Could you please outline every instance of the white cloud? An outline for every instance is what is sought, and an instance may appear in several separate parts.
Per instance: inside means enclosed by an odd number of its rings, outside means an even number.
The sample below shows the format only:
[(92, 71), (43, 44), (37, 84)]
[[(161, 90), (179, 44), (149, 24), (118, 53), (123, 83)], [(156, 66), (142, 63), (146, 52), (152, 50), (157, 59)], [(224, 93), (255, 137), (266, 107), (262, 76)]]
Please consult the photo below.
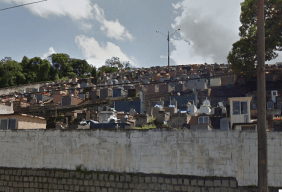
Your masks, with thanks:
[(80, 22), (79, 23), (79, 28), (83, 30), (83, 31), (87, 31), (91, 29), (92, 29), (92, 25), (86, 22), (82, 22), (84, 21)]
[(43, 53), (45, 54), (41, 57), (41, 59), (45, 59), (50, 55), (56, 53), (53, 47), (50, 47), (48, 52), (47, 53)]
[(95, 15), (95, 19), (99, 22), (100, 22), (102, 26), (101, 27), (100, 29), (105, 32), (106, 32), (106, 35), (111, 38), (115, 38), (117, 40), (125, 40), (127, 39), (131, 41), (134, 39), (132, 35), (130, 34), (128, 30), (126, 30), (124, 26), (123, 26), (119, 23), (118, 19), (115, 21), (110, 21), (106, 20), (104, 12), (104, 10), (100, 8), (96, 3), (94, 6)]
[(175, 48), (176, 49), (172, 51), (170, 57), (177, 65), (187, 64), (191, 64), (210, 63), (208, 64), (214, 63), (212, 54), (203, 56), (196, 54), (195, 51), (191, 45), (193, 45), (193, 42), (190, 42), (190, 43), (183, 40), (171, 40), (171, 41)]
[(97, 68), (100, 67), (105, 64), (105, 61), (113, 57), (118, 57), (122, 61), (128, 61), (132, 64), (136, 66), (136, 63), (134, 62), (134, 58), (131, 58), (121, 51), (120, 47), (110, 42), (105, 43), (107, 44), (102, 44), (100, 45), (97, 40), (96, 40), (92, 37), (87, 37), (83, 35), (78, 35), (80, 36), (76, 36), (75, 41), (81, 50), (88, 63), (93, 65), (97, 67)]
[[(26, 6), (24, 7), (28, 9), (34, 14), (44, 18), (48, 18), (50, 16), (68, 17), (75, 21), (78, 25), (80, 29), (86, 31), (92, 28), (91, 21), (95, 20), (101, 24), (100, 30), (104, 32), (107, 37), (116, 39), (117, 40), (128, 40), (132, 41), (134, 38), (130, 32), (116, 19), (115, 21), (110, 21), (106, 19), (105, 15), (104, 10), (97, 5), (98, 4), (93, 4), (91, 0), (49, 0), (47, 1)], [(34, 0), (0, 0), (0, 2), (20, 4), (24, 4), (34, 2)]]
[[(226, 63), (228, 53), (231, 49), (233, 43), (239, 39), (238, 33), (240, 24), (239, 20), (240, 10), (240, 4), (241, 0), (228, 1), (224, 0), (213, 1), (207, 0), (182, 0), (178, 3), (172, 5), (176, 10), (180, 12), (180, 16), (176, 17), (172, 27), (175, 29), (181, 28), (180, 33), (182, 40), (176, 40), (171, 42), (175, 45), (176, 50), (172, 51), (172, 58), (177, 64), (190, 63), (205, 63), (203, 62), (211, 63), (215, 62), (222, 63), (222, 62)], [(188, 41), (192, 44), (189, 45), (189, 43), (184, 41)]]
[[(91, 0), (50, 0), (31, 5), (25, 6), (25, 8), (29, 9), (33, 14), (38, 15), (45, 18), (52, 15), (59, 16), (65, 16), (69, 17), (74, 20), (88, 19), (93, 17), (93, 6), (91, 6)], [(34, 0), (1, 0), (2, 2), (9, 3), (24, 4), (34, 2)]]

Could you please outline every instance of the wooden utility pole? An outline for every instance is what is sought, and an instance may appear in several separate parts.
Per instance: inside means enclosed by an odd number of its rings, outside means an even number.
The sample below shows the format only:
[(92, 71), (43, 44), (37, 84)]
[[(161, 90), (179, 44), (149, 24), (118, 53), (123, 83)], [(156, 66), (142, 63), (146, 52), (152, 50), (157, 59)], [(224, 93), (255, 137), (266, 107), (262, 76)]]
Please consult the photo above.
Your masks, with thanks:
[(257, 125), (258, 139), (258, 192), (268, 192), (268, 182), (267, 149), (267, 144), (266, 121), (266, 100), (265, 65), (265, 40), (264, 17), (264, 0), (258, 0), (257, 26), (257, 93), (258, 109)]

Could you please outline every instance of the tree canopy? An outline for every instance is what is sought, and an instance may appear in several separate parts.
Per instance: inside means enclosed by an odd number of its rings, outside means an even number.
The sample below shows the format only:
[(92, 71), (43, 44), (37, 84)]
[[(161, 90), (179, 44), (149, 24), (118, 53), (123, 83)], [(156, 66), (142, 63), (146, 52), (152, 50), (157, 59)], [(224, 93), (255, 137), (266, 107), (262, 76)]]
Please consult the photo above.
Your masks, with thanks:
[(124, 68), (127, 69), (134, 67), (129, 63), (131, 62), (127, 61), (122, 61), (117, 57), (112, 57), (111, 59), (107, 59), (105, 62), (105, 66), (104, 64), (103, 66), (99, 68), (99, 72), (101, 73), (102, 72), (109, 73), (117, 71)]
[[(241, 3), (241, 13), (240, 17), (241, 25), (239, 29), (240, 40), (234, 43), (232, 49), (229, 53), (227, 59), (231, 65), (231, 69), (235, 72), (250, 71), (254, 69), (257, 58), (256, 56), (257, 52), (257, 8), (258, 10), (257, 0), (246, 0)], [(278, 56), (277, 52), (282, 50), (282, 0), (267, 0), (264, 7), (265, 13), (265, 60), (268, 61), (274, 59)]]
[(0, 87), (5, 87), (14, 86), (22, 84), (32, 83), (46, 81), (54, 81), (63, 78), (67, 78), (78, 77), (82, 78), (92, 74), (92, 75), (96, 75), (96, 68), (88, 64), (87, 61), (78, 59), (70, 58), (68, 54), (61, 53), (51, 55), (46, 59), (41, 59), (40, 57), (36, 57), (29, 59), (28, 57), (24, 56), (21, 62), (14, 61), (10, 57), (6, 57), (0, 61)]

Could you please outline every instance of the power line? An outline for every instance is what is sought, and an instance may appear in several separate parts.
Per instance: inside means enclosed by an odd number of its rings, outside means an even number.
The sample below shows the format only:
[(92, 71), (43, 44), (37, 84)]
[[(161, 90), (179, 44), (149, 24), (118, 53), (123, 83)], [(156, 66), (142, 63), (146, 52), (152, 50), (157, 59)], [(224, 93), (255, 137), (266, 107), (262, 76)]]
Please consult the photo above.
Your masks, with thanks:
[(47, 0), (40, 0), (42, 1), (33, 2), (25, 4), (23, 4), (15, 6), (2, 9), (0, 9), (0, 11), (2, 11), (15, 8), (24, 6), (38, 3), (46, 1), (49, 1)]

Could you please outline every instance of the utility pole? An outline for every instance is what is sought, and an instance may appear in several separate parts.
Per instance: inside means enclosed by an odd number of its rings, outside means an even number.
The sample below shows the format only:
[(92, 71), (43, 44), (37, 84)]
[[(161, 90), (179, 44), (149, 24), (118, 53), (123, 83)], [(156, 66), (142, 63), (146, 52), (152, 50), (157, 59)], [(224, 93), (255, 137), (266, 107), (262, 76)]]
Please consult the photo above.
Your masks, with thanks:
[(266, 121), (266, 94), (265, 71), (265, 39), (264, 16), (264, 0), (258, 0), (257, 24), (257, 90), (258, 112), (257, 122), (258, 142), (258, 192), (268, 192), (268, 178), (267, 145)]
[(169, 43), (170, 39), (169, 34), (169, 30), (168, 33), (168, 37), (167, 35), (168, 45), (168, 69), (170, 65), (170, 60), (169, 47)]
[(175, 30), (171, 35), (169, 35), (169, 31), (168, 30), (168, 35), (167, 36), (165, 35), (161, 32), (160, 31), (156, 31), (156, 32), (161, 34), (166, 37), (167, 37), (168, 45), (168, 69), (169, 71), (170, 61), (170, 56), (169, 47), (170, 37), (176, 32), (180, 30), (181, 29), (179, 29)]

